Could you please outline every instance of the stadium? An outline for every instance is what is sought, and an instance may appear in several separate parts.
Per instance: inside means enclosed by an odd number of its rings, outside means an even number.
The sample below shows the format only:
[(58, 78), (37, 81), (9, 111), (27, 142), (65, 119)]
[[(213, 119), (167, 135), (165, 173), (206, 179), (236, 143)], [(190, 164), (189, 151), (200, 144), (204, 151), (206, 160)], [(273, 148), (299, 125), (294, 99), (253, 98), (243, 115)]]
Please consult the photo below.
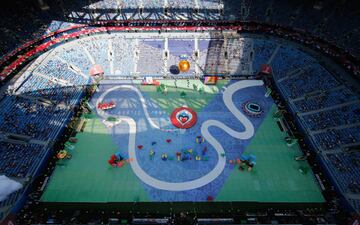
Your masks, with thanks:
[(360, 63), (360, 10), (356, 1), (350, 0), (263, 1), (257, 0), (15, 0), (4, 2), (0, 10), (2, 17), (0, 29), (0, 224), (188, 224), (360, 224)]

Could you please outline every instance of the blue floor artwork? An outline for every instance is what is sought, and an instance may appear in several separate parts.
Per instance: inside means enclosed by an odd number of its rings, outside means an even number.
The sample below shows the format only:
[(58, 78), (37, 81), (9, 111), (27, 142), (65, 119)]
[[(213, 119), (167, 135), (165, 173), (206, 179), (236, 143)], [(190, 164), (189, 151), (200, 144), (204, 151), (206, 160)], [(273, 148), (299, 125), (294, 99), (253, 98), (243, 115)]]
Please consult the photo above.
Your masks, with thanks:
[[(177, 129), (170, 121), (169, 115), (146, 93), (141, 92), (136, 85), (118, 82), (100, 85), (99, 90), (92, 99), (92, 104), (96, 106), (99, 102), (108, 101), (116, 102), (116, 107), (105, 111), (97, 110), (98, 115), (105, 120), (109, 117), (117, 118), (118, 123), (108, 126), (109, 131), (121, 154), (126, 158), (134, 159), (130, 164), (133, 171), (142, 183), (153, 201), (204, 201), (210, 196), (216, 196), (226, 181), (234, 166), (228, 163), (230, 159), (239, 159), (244, 153), (251, 154), (251, 149), (245, 149), (273, 104), (273, 100), (265, 95), (266, 91), (262, 81), (255, 80), (237, 81), (233, 80), (223, 87), (205, 107), (197, 113), (197, 120), (195, 125), (188, 129)], [(246, 102), (251, 102), (250, 107), (259, 113), (254, 116), (247, 114), (243, 107)]]

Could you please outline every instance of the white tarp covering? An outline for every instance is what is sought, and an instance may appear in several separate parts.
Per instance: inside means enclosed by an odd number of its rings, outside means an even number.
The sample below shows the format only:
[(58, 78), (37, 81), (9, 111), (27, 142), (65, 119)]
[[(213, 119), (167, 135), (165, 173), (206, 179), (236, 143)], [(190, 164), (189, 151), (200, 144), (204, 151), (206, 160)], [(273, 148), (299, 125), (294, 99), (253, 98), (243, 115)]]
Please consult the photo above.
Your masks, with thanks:
[(22, 184), (9, 178), (4, 175), (0, 175), (0, 202), (4, 200), (7, 196), (23, 187)]

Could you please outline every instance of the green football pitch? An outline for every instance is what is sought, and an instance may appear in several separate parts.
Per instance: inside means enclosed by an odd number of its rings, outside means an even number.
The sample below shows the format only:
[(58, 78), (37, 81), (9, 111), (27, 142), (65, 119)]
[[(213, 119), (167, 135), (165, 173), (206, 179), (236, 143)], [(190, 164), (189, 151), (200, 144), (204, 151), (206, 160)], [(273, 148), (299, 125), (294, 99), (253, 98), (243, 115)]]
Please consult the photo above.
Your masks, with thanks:
[[(94, 114), (86, 115), (87, 123), (84, 131), (76, 136), (78, 140), (74, 149), (70, 151), (72, 155), (71, 159), (58, 164), (42, 197), (42, 202), (83, 203), (133, 202), (152, 202), (141, 182), (133, 172), (130, 166), (126, 165), (120, 169), (113, 169), (106, 162), (111, 154), (115, 152), (117, 148), (113, 142), (110, 134), (99, 118)], [(301, 154), (299, 146), (287, 147), (284, 141), (286, 134), (281, 131), (272, 115), (276, 110), (274, 105), (260, 126), (250, 144), (247, 148), (252, 150), (252, 154), (257, 155), (257, 164), (252, 172), (245, 172), (234, 168), (221, 190), (214, 201), (228, 202), (252, 202), (275, 203), (323, 203), (324, 199), (307, 162), (297, 162), (293, 157)], [(307, 169), (308, 173), (300, 173), (299, 168)]]

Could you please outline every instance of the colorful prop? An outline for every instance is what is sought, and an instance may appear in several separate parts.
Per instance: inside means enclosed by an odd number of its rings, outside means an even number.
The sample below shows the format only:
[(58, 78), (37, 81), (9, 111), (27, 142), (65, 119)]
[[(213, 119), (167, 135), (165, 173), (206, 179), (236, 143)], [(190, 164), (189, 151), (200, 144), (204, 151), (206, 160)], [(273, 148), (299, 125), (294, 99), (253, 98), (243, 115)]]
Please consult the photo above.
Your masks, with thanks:
[(205, 155), (207, 151), (207, 146), (205, 146), (202, 151), (202, 155)]
[(260, 116), (263, 112), (263, 110), (261, 106), (257, 103), (249, 101), (246, 102), (242, 104), (242, 109), (248, 116), (255, 117), (260, 117)]
[(106, 118), (106, 121), (111, 122), (117, 122), (118, 120), (116, 117), (110, 116)]
[(303, 161), (307, 160), (307, 159), (310, 155), (310, 153), (306, 153), (305, 155), (296, 156), (295, 155), (294, 160), (299, 161)]
[(127, 159), (124, 161), (128, 163), (133, 162), (134, 159), (132, 158), (128, 158), (130, 159)]
[(188, 154), (183, 154), (181, 160), (182, 161), (190, 160), (193, 158)]
[(141, 85), (152, 85), (159, 86), (160, 84), (160, 82), (156, 80), (151, 77), (146, 77), (141, 81)]
[(127, 163), (129, 163), (134, 160), (132, 159), (134, 158), (130, 158), (126, 160), (124, 160), (124, 157), (120, 154), (122, 153), (118, 152), (110, 156), (110, 158), (107, 162), (113, 167), (123, 167), (127, 161)]
[(260, 72), (264, 74), (268, 75), (272, 74), (272, 67), (270, 65), (264, 64), (262, 66), (261, 64)]
[(70, 150), (74, 150), (75, 146), (70, 143), (71, 142), (66, 142), (65, 145), (66, 148)]
[(59, 159), (64, 159), (72, 156), (68, 155), (70, 154), (65, 150), (62, 150), (58, 152), (57, 157)]
[(100, 76), (104, 74), (104, 71), (100, 65), (96, 64), (92, 66), (89, 73), (90, 73), (90, 76)]
[(179, 67), (176, 65), (171, 65), (169, 69), (170, 73), (174, 75), (178, 75), (180, 72)]
[(115, 102), (111, 101), (110, 102), (98, 103), (98, 109), (105, 110), (111, 109), (115, 107), (116, 107), (116, 106)]
[(252, 164), (256, 164), (256, 156), (254, 155), (247, 155), (249, 156), (245, 155), (241, 155), (240, 159), (243, 161), (248, 161), (254, 163)]
[(205, 141), (203, 137), (201, 136), (197, 136), (196, 139), (196, 143), (199, 143), (200, 144), (204, 142)]
[(78, 139), (74, 137), (70, 137), (72, 138), (69, 138), (69, 142), (72, 143), (77, 143)]
[(272, 92), (272, 89), (268, 87), (267, 86), (267, 90), (264, 96), (267, 97), (269, 97)]
[(299, 169), (298, 169), (301, 174), (306, 175), (309, 169), (308, 167), (300, 166)]
[(178, 65), (180, 72), (184, 73), (188, 72), (190, 68), (190, 64), (189, 61), (185, 60), (181, 60)]
[(150, 150), (150, 154), (148, 155), (150, 155), (150, 159), (154, 159), (155, 153), (153, 150)]
[(242, 163), (245, 163), (246, 166), (248, 166), (248, 171), (251, 171), (252, 169), (256, 164), (256, 156), (254, 155), (241, 155), (240, 160), (241, 158), (240, 164), (239, 162), (240, 166), (239, 169), (243, 170)]
[(114, 154), (116, 158), (116, 159), (121, 160), (123, 160), (123, 158), (120, 152), (116, 152), (118, 153)]
[(204, 82), (205, 85), (216, 85), (218, 78), (217, 76), (206, 76)]
[(298, 139), (294, 137), (286, 137), (285, 140), (288, 147), (290, 147), (296, 144), (297, 142), (298, 144)]
[(180, 161), (181, 159), (181, 154), (183, 153), (179, 152), (176, 152), (177, 160)]
[(171, 115), (170, 118), (171, 121), (175, 127), (183, 129), (187, 129), (192, 127), (196, 124), (197, 120), (197, 113), (190, 108), (186, 107), (179, 107), (174, 110)]
[(186, 98), (187, 95), (185, 91), (182, 91), (180, 94), (181, 99), (182, 98)]
[(169, 158), (168, 157), (166, 153), (164, 153), (161, 155), (161, 159), (164, 161), (165, 161)]
[(157, 92), (161, 93), (166, 95), (168, 93), (168, 89), (166, 85), (162, 84), (157, 87)]

